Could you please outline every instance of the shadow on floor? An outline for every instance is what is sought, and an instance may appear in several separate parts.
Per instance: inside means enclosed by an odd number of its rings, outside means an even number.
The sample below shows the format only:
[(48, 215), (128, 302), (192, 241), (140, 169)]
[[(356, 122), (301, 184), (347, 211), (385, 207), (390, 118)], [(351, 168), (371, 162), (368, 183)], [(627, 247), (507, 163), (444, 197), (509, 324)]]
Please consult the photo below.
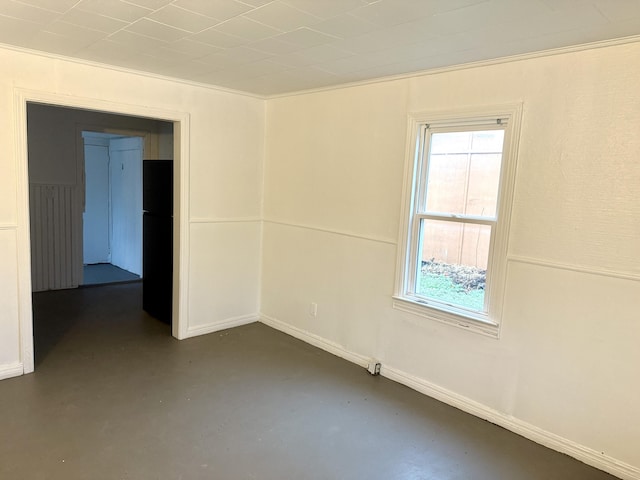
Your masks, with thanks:
[[(35, 366), (39, 366), (52, 350), (79, 324), (88, 325), (109, 322), (115, 328), (119, 322), (130, 322), (135, 325), (144, 319), (152, 324), (161, 323), (151, 317), (142, 310), (142, 286), (140, 282), (106, 285), (96, 285), (91, 288), (84, 288), (38, 292), (32, 293)], [(116, 311), (126, 312), (123, 317), (109, 318), (115, 308), (110, 303), (117, 303)], [(166, 328), (163, 323), (161, 328)]]

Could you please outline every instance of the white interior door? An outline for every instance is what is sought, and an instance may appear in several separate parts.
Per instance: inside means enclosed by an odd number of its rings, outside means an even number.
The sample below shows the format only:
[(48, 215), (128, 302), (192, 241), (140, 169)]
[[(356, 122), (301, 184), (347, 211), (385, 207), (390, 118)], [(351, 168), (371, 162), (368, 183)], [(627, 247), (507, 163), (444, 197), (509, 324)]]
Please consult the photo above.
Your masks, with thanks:
[(111, 196), (111, 263), (115, 265), (138, 275), (142, 275), (142, 173), (143, 139), (139, 137), (129, 137), (111, 140), (109, 145)]
[(85, 144), (84, 150), (85, 156), (85, 209), (83, 215), (83, 260), (85, 264), (110, 263), (109, 219), (109, 149), (107, 145), (95, 145)]

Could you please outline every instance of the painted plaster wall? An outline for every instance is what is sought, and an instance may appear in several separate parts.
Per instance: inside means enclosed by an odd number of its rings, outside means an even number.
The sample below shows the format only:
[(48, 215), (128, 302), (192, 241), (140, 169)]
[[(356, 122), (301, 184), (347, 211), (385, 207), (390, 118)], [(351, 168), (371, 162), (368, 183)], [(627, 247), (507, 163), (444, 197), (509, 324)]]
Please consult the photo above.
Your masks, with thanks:
[[(619, 461), (636, 476), (640, 471), (640, 350), (637, 345), (640, 337), (640, 203), (637, 196), (640, 183), (640, 43), (610, 47), (270, 100), (267, 106), (262, 294), (261, 309), (266, 319), (365, 357), (380, 359), (384, 368), (431, 388), (444, 390), (503, 416), (555, 435), (579, 449), (585, 447), (593, 457), (602, 454), (612, 465)], [(491, 338), (394, 310), (392, 304), (408, 113), (466, 108), (518, 102), (523, 103), (523, 119), (510, 241), (506, 299), (500, 339)], [(318, 303), (318, 317), (309, 316), (309, 303)]]
[(26, 226), (18, 224), (17, 117), (15, 102), (17, 91), (33, 91), (76, 102), (80, 99), (89, 99), (107, 109), (124, 106), (132, 110), (144, 110), (149, 106), (163, 111), (185, 113), (189, 115), (190, 137), (182, 140), (188, 142), (190, 157), (188, 187), (190, 244), (189, 277), (179, 279), (189, 285), (187, 333), (212, 329), (233, 319), (255, 317), (258, 311), (259, 255), (264, 119), (264, 101), (250, 97), (154, 78), (0, 48), (0, 151), (0, 312), (0, 377), (19, 373), (21, 364), (18, 274), (28, 270), (16, 257), (21, 230)]

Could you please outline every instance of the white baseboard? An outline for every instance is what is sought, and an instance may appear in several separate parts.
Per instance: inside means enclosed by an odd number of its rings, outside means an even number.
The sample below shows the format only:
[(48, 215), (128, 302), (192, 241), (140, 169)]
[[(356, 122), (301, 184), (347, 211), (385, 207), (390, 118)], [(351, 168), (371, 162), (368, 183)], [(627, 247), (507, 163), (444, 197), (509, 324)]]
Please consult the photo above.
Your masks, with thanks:
[(625, 480), (640, 480), (640, 469), (611, 457), (518, 419), (500, 412), (468, 398), (396, 369), (382, 365), (381, 374), (387, 378), (407, 386), (417, 391), (470, 414), (488, 421), (556, 451), (566, 454), (587, 464)]
[(184, 338), (189, 338), (207, 334), (226, 329), (240, 326), (256, 322), (261, 318), (256, 314), (251, 314), (249, 315), (240, 316), (209, 323), (201, 326), (189, 327)]
[(346, 349), (342, 346), (336, 343), (327, 340), (319, 336), (293, 326), (271, 317), (265, 315), (261, 315), (259, 320), (263, 323), (275, 329), (283, 332), (303, 341), (351, 362), (360, 366), (366, 368), (372, 360), (364, 356), (357, 354)]
[[(468, 398), (392, 367), (388, 367), (383, 364), (380, 373), (384, 377), (407, 386), (417, 391), (451, 406), (500, 426), (537, 443), (559, 452), (566, 454), (584, 463), (616, 476), (624, 480), (640, 480), (640, 468), (627, 464), (607, 455), (547, 431), (511, 416), (507, 415)], [(369, 358), (349, 351), (340, 345), (266, 315), (260, 315), (260, 321), (267, 325), (365, 368), (373, 361)]]
[(0, 365), (0, 380), (23, 375), (24, 371), (24, 367), (22, 363), (14, 363), (12, 364)]

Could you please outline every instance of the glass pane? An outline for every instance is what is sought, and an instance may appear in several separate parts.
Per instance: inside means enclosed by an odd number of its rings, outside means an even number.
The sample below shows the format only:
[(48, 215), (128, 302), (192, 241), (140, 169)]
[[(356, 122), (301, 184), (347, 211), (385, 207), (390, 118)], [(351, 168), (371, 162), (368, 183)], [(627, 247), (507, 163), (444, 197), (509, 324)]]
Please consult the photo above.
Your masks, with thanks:
[(428, 175), (426, 189), (426, 211), (430, 212), (495, 217), (496, 212), (504, 133), (503, 129), (483, 131), (436, 133), (431, 134), (428, 164)]
[(475, 153), (501, 153), (502, 151), (504, 139), (504, 130), (497, 130), (477, 131), (472, 132), (471, 147), (471, 151)]
[(470, 215), (495, 218), (497, 203), (500, 172), (502, 156), (501, 154), (474, 154), (470, 155), (469, 170), (469, 179), (466, 188), (465, 208), (464, 213)]
[(448, 132), (446, 133), (436, 133), (431, 135), (430, 144), (430, 154), (445, 154), (466, 153), (469, 151), (472, 139), (473, 132)]
[(434, 220), (422, 220), (418, 267), (416, 279), (416, 294), (446, 303), (476, 311), (484, 311), (484, 296), (491, 230), (492, 226)]
[(431, 154), (430, 159), (427, 186), (427, 211), (434, 212), (464, 213), (465, 207), (465, 186), (467, 181), (468, 159), (468, 155), (441, 154), (435, 155)]

